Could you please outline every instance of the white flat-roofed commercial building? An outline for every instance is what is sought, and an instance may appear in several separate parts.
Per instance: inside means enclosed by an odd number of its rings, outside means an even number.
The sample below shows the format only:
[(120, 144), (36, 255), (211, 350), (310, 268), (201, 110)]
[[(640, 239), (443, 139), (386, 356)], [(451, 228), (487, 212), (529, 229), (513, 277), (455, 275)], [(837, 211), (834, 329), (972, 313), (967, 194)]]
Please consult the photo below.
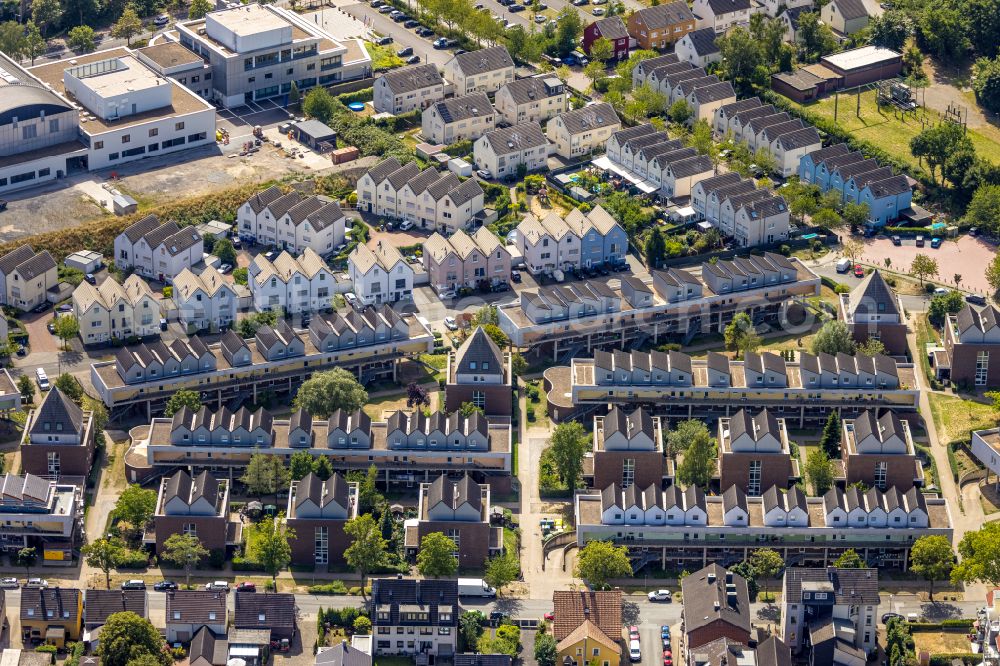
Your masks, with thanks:
[(215, 139), (216, 117), (213, 106), (172, 79), (162, 76), (138, 60), (130, 50), (120, 47), (33, 67), (29, 71), (53, 90), (80, 107), (79, 139), (87, 146), (86, 165), (91, 170), (108, 168), (141, 158), (214, 143)]
[(367, 77), (371, 72), (371, 58), (359, 39), (338, 40), (315, 24), (289, 10), (269, 5), (251, 4), (208, 13), (204, 18), (177, 24), (180, 44), (209, 60), (211, 67), (213, 99), (228, 107), (242, 106), (250, 101), (272, 99), (286, 104), (293, 82), (301, 93), (317, 85), (326, 85)]

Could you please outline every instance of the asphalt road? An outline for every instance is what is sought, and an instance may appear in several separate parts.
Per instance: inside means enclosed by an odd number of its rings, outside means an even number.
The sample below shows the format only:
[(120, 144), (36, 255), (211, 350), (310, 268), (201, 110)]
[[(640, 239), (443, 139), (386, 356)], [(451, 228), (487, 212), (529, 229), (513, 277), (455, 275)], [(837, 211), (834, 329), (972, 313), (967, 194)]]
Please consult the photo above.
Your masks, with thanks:
[(354, 3), (339, 6), (343, 11), (358, 20), (367, 21), (373, 31), (383, 36), (390, 36), (394, 39), (393, 49), (398, 50), (404, 47), (413, 47), (415, 55), (420, 55), (425, 63), (432, 63), (441, 68), (452, 57), (454, 49), (434, 49), (430, 41), (416, 35), (413, 30), (404, 28), (402, 24), (393, 21), (365, 3)]

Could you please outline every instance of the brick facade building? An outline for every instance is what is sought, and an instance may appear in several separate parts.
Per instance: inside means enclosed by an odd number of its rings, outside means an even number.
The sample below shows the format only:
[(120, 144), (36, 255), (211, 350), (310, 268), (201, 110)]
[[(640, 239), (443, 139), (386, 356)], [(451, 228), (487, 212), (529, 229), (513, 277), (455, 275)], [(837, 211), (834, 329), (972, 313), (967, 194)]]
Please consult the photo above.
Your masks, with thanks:
[(510, 416), (513, 408), (513, 379), (510, 354), (501, 350), (494, 340), (481, 327), (477, 327), (469, 336), (457, 351), (449, 354), (446, 372), (447, 381), (445, 391), (446, 411), (451, 412), (458, 410), (462, 404), (468, 402), (482, 408), (487, 416)]
[(325, 567), (330, 564), (342, 564), (344, 552), (351, 542), (344, 531), (344, 526), (348, 520), (357, 516), (358, 508), (357, 496), (359, 484), (347, 481), (340, 473), (335, 473), (325, 482), (311, 472), (293, 485), (289, 497), (287, 512), (287, 526), (295, 532), (295, 538), (290, 540), (293, 565)]
[(905, 355), (908, 349), (906, 325), (902, 315), (902, 306), (898, 297), (877, 269), (871, 272), (858, 286), (849, 293), (840, 295), (839, 316), (848, 326), (855, 341), (859, 344), (866, 342), (870, 338), (875, 338), (881, 341), (890, 355)]
[(25, 473), (58, 480), (67, 478), (84, 479), (90, 472), (94, 453), (95, 437), (92, 412), (83, 410), (59, 389), (54, 386), (45, 396), (38, 408), (29, 413), (21, 443), (21, 462)]

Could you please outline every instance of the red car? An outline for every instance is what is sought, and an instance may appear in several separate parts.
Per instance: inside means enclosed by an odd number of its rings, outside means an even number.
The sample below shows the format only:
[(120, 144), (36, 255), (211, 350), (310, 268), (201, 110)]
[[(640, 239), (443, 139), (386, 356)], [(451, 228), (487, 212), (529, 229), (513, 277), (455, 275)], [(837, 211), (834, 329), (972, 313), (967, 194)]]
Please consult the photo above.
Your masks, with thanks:
[(247, 581), (238, 584), (236, 588), (237, 591), (246, 592), (256, 592), (256, 587), (254, 583)]
[(665, 651), (663, 655), (663, 666), (673, 666), (672, 656), (669, 651)]
[(864, 269), (860, 264), (856, 264), (854, 268), (854, 275), (859, 278), (863, 278), (865, 274)]
[(634, 625), (629, 627), (630, 640), (639, 640), (639, 631), (637, 626)]
[(551, 612), (546, 612), (544, 615), (544, 619), (548, 621), (554, 621), (555, 616), (554, 612), (549, 611)]

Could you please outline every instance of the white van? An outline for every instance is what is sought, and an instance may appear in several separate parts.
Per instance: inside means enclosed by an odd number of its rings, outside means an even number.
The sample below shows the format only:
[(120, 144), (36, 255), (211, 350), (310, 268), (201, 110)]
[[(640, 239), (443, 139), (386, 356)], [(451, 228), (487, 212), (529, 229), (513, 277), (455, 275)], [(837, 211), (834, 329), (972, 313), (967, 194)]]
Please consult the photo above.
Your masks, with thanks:
[(50, 390), (51, 386), (49, 382), (48, 378), (43, 368), (36, 368), (36, 380), (41, 391), (46, 391)]
[(839, 260), (836, 265), (836, 269), (837, 273), (845, 273), (849, 271), (852, 265), (851, 259), (845, 257)]

